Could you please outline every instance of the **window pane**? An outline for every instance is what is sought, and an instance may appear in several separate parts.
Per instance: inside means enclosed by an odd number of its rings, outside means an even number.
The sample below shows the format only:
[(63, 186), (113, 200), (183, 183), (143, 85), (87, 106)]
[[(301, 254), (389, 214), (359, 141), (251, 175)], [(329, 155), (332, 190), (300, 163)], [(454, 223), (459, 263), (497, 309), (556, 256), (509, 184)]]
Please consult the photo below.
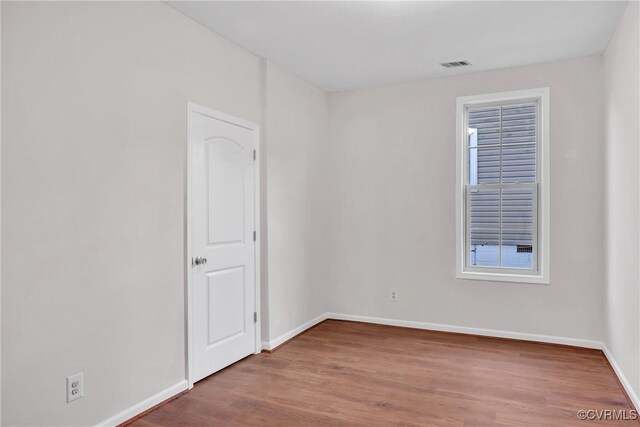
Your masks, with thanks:
[(500, 233), (500, 211), (499, 207), (500, 197), (500, 192), (496, 189), (469, 189), (469, 214), (470, 236), (469, 255), (470, 265), (475, 266), (489, 266), (498, 267), (500, 264), (499, 247)]
[(537, 249), (534, 244), (537, 233), (537, 225), (534, 221), (537, 207), (536, 187), (521, 184), (537, 184), (537, 161), (538, 105), (536, 101), (528, 103), (480, 107), (468, 107), (467, 112), (467, 134), (466, 143), (468, 187), (467, 204), (468, 261), (471, 266), (532, 269), (537, 265)]
[(506, 106), (502, 107), (502, 144), (505, 145), (523, 143), (535, 143), (536, 139), (536, 121), (537, 107), (534, 103), (528, 105)]
[(532, 144), (530, 145), (519, 145), (503, 146), (502, 151), (502, 183), (531, 183), (536, 182), (536, 146)]
[[(468, 110), (468, 126), (470, 134), (475, 133), (474, 142), (479, 146), (491, 144), (499, 144), (500, 140), (500, 107), (493, 107), (489, 108), (472, 108)], [(472, 146), (470, 140), (470, 146)]]
[(479, 148), (469, 148), (469, 184), (473, 185), (477, 184), (500, 183), (500, 147), (481, 147)]
[(501, 249), (502, 267), (511, 268), (533, 268), (533, 258), (535, 255), (533, 251), (534, 226), (535, 192), (532, 188), (525, 188), (515, 189), (503, 188), (501, 194), (502, 206), (501, 211), (502, 233), (502, 245)]
[[(469, 265), (473, 267), (500, 267), (500, 254), (498, 245), (471, 245), (470, 250)], [(494, 233), (498, 233), (497, 229)]]
[(533, 255), (531, 246), (523, 246), (503, 245), (501, 254), (502, 258), (502, 268), (527, 269), (533, 269)]

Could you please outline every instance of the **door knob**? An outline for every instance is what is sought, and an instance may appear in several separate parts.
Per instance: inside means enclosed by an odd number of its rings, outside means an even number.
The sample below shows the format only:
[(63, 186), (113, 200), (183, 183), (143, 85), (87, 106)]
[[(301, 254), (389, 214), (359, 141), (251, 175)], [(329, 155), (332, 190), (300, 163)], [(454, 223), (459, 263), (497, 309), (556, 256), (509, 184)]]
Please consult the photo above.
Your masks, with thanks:
[(207, 263), (207, 259), (202, 257), (196, 257), (193, 262), (194, 265), (202, 265)]

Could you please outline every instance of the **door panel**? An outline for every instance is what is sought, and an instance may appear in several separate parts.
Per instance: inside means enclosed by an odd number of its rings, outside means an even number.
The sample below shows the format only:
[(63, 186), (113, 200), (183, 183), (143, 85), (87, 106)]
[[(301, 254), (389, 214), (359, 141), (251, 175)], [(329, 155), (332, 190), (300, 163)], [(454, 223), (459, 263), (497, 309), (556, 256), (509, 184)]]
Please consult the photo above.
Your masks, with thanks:
[(214, 272), (207, 273), (207, 289), (208, 293), (207, 298), (208, 304), (207, 308), (208, 320), (208, 340), (207, 347), (217, 344), (221, 341), (245, 332), (245, 328), (244, 273), (244, 268), (241, 266)]
[(206, 258), (206, 263), (191, 266), (190, 312), (192, 328), (190, 348), (192, 355), (192, 381), (197, 381), (254, 352), (256, 339), (256, 329), (254, 321), (255, 301), (255, 244), (253, 237), (255, 222), (255, 165), (253, 153), (257, 139), (257, 131), (217, 118), (216, 113), (200, 109), (189, 112), (189, 141), (191, 169), (190, 184), (190, 237), (192, 258)]
[(240, 243), (244, 241), (244, 152), (243, 147), (233, 141), (221, 138), (213, 138), (207, 142), (208, 151), (209, 185), (209, 216), (208, 231), (210, 244)]

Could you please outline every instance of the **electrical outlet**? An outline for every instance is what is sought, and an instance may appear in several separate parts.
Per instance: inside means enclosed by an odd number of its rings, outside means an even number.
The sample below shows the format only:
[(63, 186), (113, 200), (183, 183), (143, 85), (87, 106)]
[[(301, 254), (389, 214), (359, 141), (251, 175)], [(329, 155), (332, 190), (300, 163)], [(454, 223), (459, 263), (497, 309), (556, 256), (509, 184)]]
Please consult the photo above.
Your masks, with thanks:
[(391, 289), (390, 292), (390, 301), (393, 302), (397, 302), (398, 298), (398, 291), (395, 289)]
[(83, 373), (80, 373), (73, 375), (66, 378), (66, 379), (67, 404), (73, 401), (83, 397)]

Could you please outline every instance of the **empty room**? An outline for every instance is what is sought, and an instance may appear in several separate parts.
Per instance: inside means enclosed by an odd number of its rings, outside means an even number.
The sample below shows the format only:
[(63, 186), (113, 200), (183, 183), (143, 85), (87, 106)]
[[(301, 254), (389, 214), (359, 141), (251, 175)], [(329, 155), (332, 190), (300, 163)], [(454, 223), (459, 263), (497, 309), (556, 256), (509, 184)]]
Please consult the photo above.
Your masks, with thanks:
[(1, 44), (0, 425), (5, 426), (307, 426), (569, 427), (640, 425), (640, 1), (441, 1), (0, 1)]

